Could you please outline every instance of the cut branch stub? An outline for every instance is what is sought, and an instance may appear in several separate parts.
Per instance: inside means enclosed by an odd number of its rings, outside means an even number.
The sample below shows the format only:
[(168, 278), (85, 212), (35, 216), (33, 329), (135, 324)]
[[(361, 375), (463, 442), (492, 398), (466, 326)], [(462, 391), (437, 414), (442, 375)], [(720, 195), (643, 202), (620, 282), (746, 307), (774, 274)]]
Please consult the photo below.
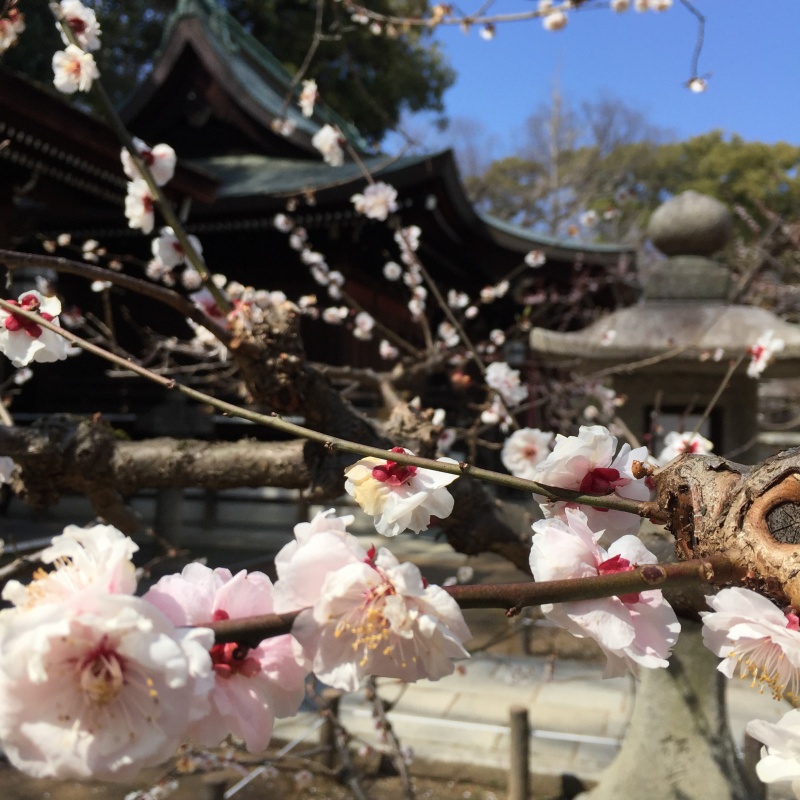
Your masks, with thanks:
[(800, 610), (800, 448), (783, 452), (754, 467), (748, 468), (711, 456), (684, 456), (668, 465), (654, 477), (660, 505), (671, 515), (668, 527), (676, 538), (678, 554), (682, 558), (722, 555), (746, 571), (745, 584), (783, 605), (790, 604)]

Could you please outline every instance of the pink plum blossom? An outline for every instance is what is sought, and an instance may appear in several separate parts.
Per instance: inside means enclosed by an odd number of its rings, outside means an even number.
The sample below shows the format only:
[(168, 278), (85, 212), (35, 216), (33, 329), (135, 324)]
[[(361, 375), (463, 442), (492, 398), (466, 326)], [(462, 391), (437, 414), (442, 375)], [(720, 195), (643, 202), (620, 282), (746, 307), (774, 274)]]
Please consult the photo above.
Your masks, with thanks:
[[(323, 682), (345, 691), (355, 691), (363, 677), (371, 675), (414, 681), (425, 678), (434, 680), (454, 672), (453, 659), (469, 657), (462, 643), (471, 636), (457, 603), (440, 587), (425, 584), (416, 566), (410, 563), (401, 564), (386, 550), (364, 552), (348, 534), (330, 531), (318, 533), (312, 541), (296, 547), (291, 560), (284, 560), (279, 585), (296, 559), (317, 564), (316, 570), (302, 570), (307, 591), (318, 594), (314, 604), (300, 613), (293, 628), (293, 634), (301, 644), (308, 664)], [(319, 537), (338, 540), (338, 550), (325, 548)]]
[[(51, 362), (65, 359), (68, 354), (68, 342), (62, 336), (14, 313), (0, 308), (0, 349), (12, 362), (15, 367), (24, 367), (33, 362)], [(61, 304), (57, 297), (46, 297), (34, 289), (21, 294), (17, 301), (7, 301), (25, 311), (38, 313), (44, 320), (59, 325), (58, 315), (61, 311)]]
[(331, 166), (338, 167), (344, 165), (344, 152), (341, 145), (341, 135), (337, 129), (327, 123), (315, 133), (311, 140), (312, 144), (322, 155), (325, 162)]
[[(623, 498), (641, 501), (649, 500), (650, 494), (644, 479), (636, 479), (631, 472), (634, 461), (646, 462), (648, 454), (645, 447), (632, 450), (626, 442), (615, 457), (617, 439), (604, 426), (581, 426), (577, 436), (556, 435), (553, 452), (534, 468), (531, 479), (542, 484), (600, 496), (612, 494)], [(584, 511), (593, 530), (604, 530), (609, 540), (625, 534), (638, 532), (640, 518), (635, 514), (622, 511), (585, 507)], [(536, 496), (546, 517), (564, 517), (564, 512), (571, 505), (563, 501), (544, 502), (540, 496)]]
[[(668, 666), (667, 660), (681, 628), (676, 616), (660, 590), (648, 590), (610, 598), (542, 605), (542, 611), (546, 617), (578, 637), (595, 639), (607, 657), (604, 677), (618, 677), (628, 671), (636, 675), (639, 667), (659, 668)], [(530, 558), (531, 569), (536, 581), (575, 579), (627, 571), (640, 564), (657, 563), (656, 557), (648, 551), (637, 537), (629, 535), (619, 538), (606, 551), (596, 543), (602, 532), (592, 531), (587, 524), (587, 516), (578, 510), (566, 509), (564, 522), (560, 519), (541, 520), (533, 524), (534, 534)]]
[[(177, 159), (174, 149), (166, 144), (157, 144), (151, 148), (142, 140), (134, 138), (134, 143), (140, 157), (148, 168), (154, 181), (158, 186), (162, 186), (169, 182), (174, 174)], [(141, 178), (139, 170), (127, 149), (123, 148), (121, 152), (121, 160), (125, 174), (133, 181)]]
[(792, 611), (783, 612), (767, 599), (748, 589), (733, 587), (721, 590), (717, 595), (705, 597), (713, 612), (702, 612), (704, 644), (717, 655), (723, 658), (717, 669), (728, 677), (733, 677), (737, 670), (742, 678), (751, 678), (753, 686), (768, 688), (777, 700), (785, 696), (795, 703), (800, 697), (800, 618)]
[[(304, 697), (306, 671), (299, 666), (294, 658), (292, 636), (286, 635), (263, 640), (256, 648), (240, 643), (216, 643), (209, 649), (216, 679), (209, 696), (211, 707), (210, 712), (190, 726), (189, 735), (199, 745), (216, 746), (230, 733), (242, 738), (250, 752), (260, 752), (266, 748), (271, 737), (275, 717), (289, 716), (296, 713)], [(235, 619), (273, 612), (273, 585), (264, 573), (242, 571), (233, 576), (228, 569), (211, 569), (199, 563), (186, 565), (180, 575), (169, 575), (162, 578), (144, 595), (144, 599), (154, 605), (176, 626), (198, 625), (213, 620)]]
[[(445, 518), (453, 511), (454, 500), (446, 488), (458, 476), (371, 457), (367, 457), (357, 462), (345, 470), (346, 480), (345, 489), (355, 500), (365, 513), (372, 515), (377, 531), (386, 536), (394, 536), (407, 529), (417, 533), (428, 529), (432, 517)], [(404, 448), (393, 448), (392, 452), (414, 455)], [(452, 459), (436, 459), (441, 462), (456, 464)]]
[(512, 475), (531, 480), (536, 466), (548, 456), (553, 442), (554, 434), (550, 432), (543, 432), (537, 428), (522, 428), (512, 433), (507, 439), (503, 446), (501, 453), (501, 459), (503, 464)]
[(664, 447), (656, 460), (660, 466), (664, 466), (678, 456), (685, 453), (696, 454), (707, 454), (713, 451), (713, 442), (696, 433), (683, 433), (672, 431), (664, 436)]
[[(101, 30), (94, 11), (84, 5), (78, 0), (61, 0), (60, 6), (63, 19), (71, 30), (79, 46), (86, 51), (94, 51), (100, 48), (100, 38)], [(69, 40), (65, 33), (61, 30), (61, 37), (65, 45), (70, 45)]]
[(527, 399), (528, 395), (528, 387), (521, 383), (519, 371), (512, 369), (506, 362), (493, 362), (487, 366), (485, 378), (487, 385), (497, 391), (508, 406), (515, 406)]
[(768, 330), (749, 348), (748, 353), (752, 357), (747, 369), (747, 375), (752, 378), (758, 378), (763, 372), (772, 360), (774, 355), (784, 349), (785, 344), (783, 340), (777, 337), (773, 338), (774, 334), (773, 330)]
[(91, 89), (93, 81), (99, 78), (99, 72), (92, 55), (75, 45), (69, 44), (64, 50), (55, 52), (52, 58), (52, 66), (54, 73), (54, 86), (62, 93), (72, 94), (78, 91), (87, 92)]
[(12, 602), (17, 609), (23, 609), (44, 603), (59, 603), (77, 595), (88, 593), (101, 594), (134, 594), (136, 587), (135, 568), (131, 557), (139, 548), (133, 541), (113, 526), (97, 525), (87, 528), (69, 525), (62, 534), (54, 537), (50, 546), (41, 552), (40, 558), (43, 563), (54, 565), (53, 571), (37, 570), (32, 581), (26, 585), (14, 580), (7, 581), (2, 593), (3, 599)]
[(350, 199), (358, 213), (364, 214), (368, 219), (386, 220), (389, 214), (398, 210), (397, 197), (397, 191), (390, 185), (383, 182), (379, 182), (368, 185), (362, 193), (354, 194)]
[(0, 743), (13, 766), (34, 777), (116, 780), (127, 780), (141, 769), (167, 760), (181, 743), (192, 718), (205, 712), (213, 673), (208, 651), (213, 643), (213, 632), (200, 628), (179, 632), (156, 608), (138, 597), (121, 594), (82, 594), (64, 602), (39, 604), (31, 609), (6, 617), (0, 633)]
[(767, 783), (791, 781), (795, 797), (800, 799), (800, 709), (791, 709), (775, 724), (762, 720), (753, 720), (748, 723), (746, 729), (748, 734), (765, 745), (761, 754), (761, 759), (756, 766), (757, 775), (762, 782)]

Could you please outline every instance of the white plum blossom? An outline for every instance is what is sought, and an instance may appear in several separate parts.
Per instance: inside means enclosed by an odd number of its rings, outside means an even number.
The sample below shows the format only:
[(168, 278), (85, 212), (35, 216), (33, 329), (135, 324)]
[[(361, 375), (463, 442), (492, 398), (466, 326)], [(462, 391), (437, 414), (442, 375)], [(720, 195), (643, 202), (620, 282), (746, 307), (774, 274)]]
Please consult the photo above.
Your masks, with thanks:
[(390, 185), (383, 182), (377, 182), (369, 185), (365, 188), (363, 193), (353, 194), (350, 199), (358, 213), (364, 214), (367, 218), (385, 221), (389, 214), (398, 210), (397, 197), (397, 191)]
[(568, 16), (561, 10), (554, 10), (543, 17), (543, 27), (549, 31), (557, 31), (562, 29), (568, 24)]
[[(101, 30), (94, 11), (84, 5), (78, 0), (61, 0), (60, 7), (64, 22), (69, 26), (79, 46), (86, 51), (94, 51), (100, 48), (100, 38)], [(69, 40), (65, 33), (61, 30), (61, 37), (65, 45), (70, 45)]]
[(649, 0), (649, 7), (654, 11), (660, 12), (665, 11), (672, 7), (673, 0)]
[[(628, 671), (637, 676), (639, 667), (660, 668), (669, 666), (667, 660), (679, 634), (681, 624), (660, 590), (648, 590), (609, 598), (541, 605), (546, 617), (577, 636), (595, 639), (607, 657), (604, 677), (618, 677)], [(657, 559), (636, 536), (622, 536), (605, 551), (597, 542), (602, 532), (590, 530), (583, 512), (568, 508), (564, 519), (541, 520), (533, 524), (534, 533), (530, 559), (531, 570), (536, 581), (576, 579), (629, 571), (641, 564), (657, 563)]]
[(349, 314), (349, 309), (344, 306), (340, 307), (330, 307), (323, 310), (322, 315), (322, 320), (330, 324), (341, 324), (346, 319)]
[(296, 124), (294, 120), (276, 118), (272, 120), (270, 127), (272, 130), (282, 136), (287, 137), (291, 136), (296, 129)]
[[(243, 739), (249, 752), (261, 752), (269, 745), (275, 717), (285, 717), (296, 713), (304, 697), (306, 671), (297, 662), (293, 653), (294, 642), (290, 634), (266, 639), (255, 647), (236, 642), (214, 644), (209, 650), (215, 678), (209, 697), (211, 711), (189, 727), (189, 735), (194, 742), (207, 746), (218, 746), (230, 732)], [(241, 571), (235, 575), (223, 568), (211, 569), (199, 563), (186, 565), (180, 575), (163, 576), (144, 596), (144, 600), (154, 605), (176, 626), (200, 625), (206, 622), (273, 613), (273, 584), (264, 573)]]
[(402, 268), (396, 262), (390, 261), (384, 265), (383, 274), (386, 279), (391, 281), (395, 281), (399, 279), (403, 272)]
[(765, 745), (761, 752), (761, 759), (756, 766), (757, 777), (764, 783), (784, 782), (791, 781), (795, 798), (800, 797), (800, 709), (791, 709), (775, 724), (762, 720), (751, 720), (746, 727), (746, 733)]
[(213, 633), (204, 627), (180, 632), (156, 608), (140, 598), (123, 594), (80, 594), (62, 602), (45, 602), (6, 616), (0, 634), (0, 742), (12, 765), (36, 778), (127, 780), (141, 769), (167, 761), (182, 742), (191, 719), (206, 713), (213, 672), (208, 650), (213, 645)]
[(302, 645), (305, 662), (324, 683), (346, 691), (356, 690), (363, 677), (373, 675), (411, 681), (426, 678), (435, 680), (454, 671), (452, 660), (469, 657), (462, 643), (471, 636), (456, 602), (440, 587), (425, 584), (416, 565), (400, 564), (386, 549), (366, 551), (344, 527), (354, 518), (335, 518), (330, 511), (317, 516), (312, 522), (295, 528), (296, 539), (281, 550), (275, 561), (278, 578), (275, 588), (276, 611), (303, 609), (293, 627), (293, 634)]
[(400, 249), (401, 255), (401, 260), (407, 265), (416, 265), (416, 258), (414, 252), (418, 249), (421, 235), (421, 229), (417, 226), (412, 225), (401, 229), (395, 232), (394, 238)]
[[(62, 336), (18, 315), (0, 308), (0, 351), (7, 356), (15, 367), (24, 367), (33, 362), (51, 362), (65, 359), (68, 354), (68, 342)], [(57, 297), (46, 297), (33, 289), (20, 295), (17, 301), (9, 300), (10, 304), (17, 306), (25, 311), (36, 312), (46, 321), (59, 326), (58, 315), (61, 311), (61, 304)]]
[(303, 80), (301, 93), (298, 100), (298, 104), (301, 109), (303, 116), (308, 118), (313, 116), (314, 106), (319, 96), (317, 82), (313, 79)]
[(322, 154), (324, 162), (331, 166), (338, 167), (344, 165), (344, 152), (341, 145), (341, 135), (337, 129), (330, 125), (326, 124), (316, 132), (312, 138), (312, 145)]
[(375, 325), (375, 320), (369, 313), (362, 311), (357, 313), (354, 319), (354, 326), (353, 333), (354, 337), (360, 340), (367, 341), (372, 338), (372, 331)]
[(687, 85), (691, 92), (696, 93), (702, 93), (706, 91), (708, 84), (706, 79), (699, 77), (694, 77), (688, 81)]
[(489, 334), (489, 339), (492, 344), (497, 347), (501, 347), (505, 343), (506, 337), (505, 332), (499, 329), (492, 329)]
[(41, 552), (40, 560), (55, 567), (52, 571), (38, 570), (28, 585), (12, 579), (3, 588), (2, 597), (19, 609), (26, 609), (42, 603), (60, 603), (82, 593), (109, 594), (133, 594), (136, 588), (135, 569), (131, 557), (139, 548), (132, 540), (110, 525), (97, 525), (87, 528), (68, 525), (61, 534), (53, 538), (50, 546)]
[(786, 697), (795, 704), (800, 698), (800, 618), (792, 611), (783, 612), (770, 601), (749, 589), (734, 587), (721, 590), (717, 595), (705, 597), (713, 612), (702, 612), (704, 645), (723, 659), (717, 669), (729, 678), (738, 672), (741, 677), (752, 679), (752, 685), (768, 688), (776, 699)]
[(274, 216), (273, 223), (276, 229), (282, 233), (290, 233), (294, 227), (294, 222), (289, 216), (279, 213)]
[(447, 297), (447, 302), (449, 307), (455, 309), (462, 309), (469, 305), (470, 300), (469, 297), (466, 293), (458, 291), (454, 289), (449, 289)]
[(622, 13), (629, 10), (630, 6), (630, 0), (611, 0), (610, 7), (614, 12), (618, 13)]
[(154, 202), (148, 186), (144, 180), (139, 178), (128, 182), (127, 193), (125, 200), (125, 215), (128, 220), (129, 227), (133, 229), (141, 229), (143, 233), (147, 234), (151, 232), (154, 226)]
[(707, 454), (712, 452), (714, 443), (697, 433), (682, 433), (671, 430), (664, 438), (664, 447), (656, 460), (659, 465), (663, 466), (681, 454), (687, 453), (696, 454)]
[(492, 362), (486, 369), (485, 379), (488, 386), (497, 391), (508, 406), (515, 406), (527, 399), (528, 395), (528, 389), (525, 385), (521, 384), (519, 371), (513, 369), (505, 362)]
[(489, 41), (495, 38), (496, 33), (496, 29), (495, 25), (491, 23), (488, 23), (481, 27), (479, 34), (482, 39)]
[[(552, 453), (534, 469), (531, 479), (542, 484), (601, 496), (611, 494), (624, 498), (641, 501), (649, 500), (650, 492), (644, 478), (638, 480), (632, 473), (633, 461), (646, 462), (648, 454), (645, 446), (632, 450), (626, 442), (615, 457), (617, 439), (603, 426), (580, 426), (578, 437), (557, 435)], [(625, 534), (637, 533), (641, 519), (635, 514), (622, 511), (584, 507), (592, 530), (604, 529), (609, 540)], [(563, 518), (570, 505), (562, 501), (544, 502), (540, 496), (535, 496), (546, 516)]]
[[(384, 536), (394, 536), (408, 529), (418, 533), (428, 529), (432, 517), (445, 518), (452, 512), (454, 503), (453, 496), (445, 488), (459, 476), (367, 456), (345, 470), (346, 480), (345, 489), (366, 514), (372, 515), (376, 530)], [(392, 452), (414, 455), (409, 451), (399, 447), (393, 448)], [(441, 462), (456, 464), (452, 459), (436, 459)]]
[(758, 378), (770, 363), (774, 355), (784, 349), (785, 344), (783, 340), (774, 336), (774, 331), (768, 329), (748, 350), (751, 360), (747, 369), (747, 375), (752, 378)]
[[(134, 138), (133, 142), (141, 159), (148, 168), (156, 185), (162, 186), (169, 182), (173, 176), (177, 159), (174, 149), (166, 144), (158, 144), (151, 148), (142, 140)], [(121, 159), (124, 171), (127, 177), (134, 181), (141, 178), (139, 170), (127, 149), (123, 148), (121, 152)]]
[(544, 432), (537, 428), (521, 428), (510, 435), (506, 440), (501, 451), (501, 459), (504, 466), (512, 475), (533, 481), (534, 468), (549, 455), (554, 437), (553, 432)]
[(379, 354), (382, 359), (387, 360), (395, 360), (399, 355), (399, 350), (386, 339), (382, 339), (379, 345)]
[(99, 78), (99, 71), (91, 53), (85, 52), (78, 46), (70, 44), (62, 51), (56, 51), (52, 58), (52, 65), (54, 73), (54, 86), (63, 93), (72, 94), (78, 91), (87, 92), (91, 89), (93, 81)]
[(455, 327), (451, 323), (444, 321), (438, 326), (437, 333), (438, 336), (447, 347), (454, 347), (459, 344), (460, 339), (459, 335)]
[[(159, 236), (152, 241), (151, 248), (153, 256), (170, 269), (186, 262), (186, 254), (178, 238), (170, 227), (166, 226), (161, 228)], [(202, 257), (202, 246), (198, 238), (193, 235), (188, 235), (188, 240), (197, 254)]]
[(536, 250), (532, 250), (526, 254), (524, 261), (526, 265), (532, 268), (542, 267), (546, 262), (546, 256), (542, 251)]

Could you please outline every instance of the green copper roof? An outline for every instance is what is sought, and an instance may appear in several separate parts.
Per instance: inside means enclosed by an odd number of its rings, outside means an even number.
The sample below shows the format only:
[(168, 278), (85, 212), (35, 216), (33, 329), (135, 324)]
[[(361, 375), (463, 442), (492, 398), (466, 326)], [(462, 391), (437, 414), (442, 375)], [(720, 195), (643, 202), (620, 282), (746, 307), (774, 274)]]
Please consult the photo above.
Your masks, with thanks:
[[(343, 118), (323, 103), (316, 102), (313, 118), (306, 118), (300, 112), (296, 103), (300, 87), (292, 87), (294, 77), (271, 52), (236, 21), (224, 7), (213, 0), (178, 0), (176, 8), (166, 25), (162, 46), (166, 43), (173, 28), (182, 19), (187, 17), (199, 19), (208, 35), (208, 42), (216, 48), (237, 80), (256, 102), (276, 117), (291, 120), (298, 129), (312, 135), (325, 123), (337, 126), (356, 149), (363, 151), (368, 149), (367, 144), (354, 125)], [(291, 87), (292, 101), (284, 108), (284, 100)]]

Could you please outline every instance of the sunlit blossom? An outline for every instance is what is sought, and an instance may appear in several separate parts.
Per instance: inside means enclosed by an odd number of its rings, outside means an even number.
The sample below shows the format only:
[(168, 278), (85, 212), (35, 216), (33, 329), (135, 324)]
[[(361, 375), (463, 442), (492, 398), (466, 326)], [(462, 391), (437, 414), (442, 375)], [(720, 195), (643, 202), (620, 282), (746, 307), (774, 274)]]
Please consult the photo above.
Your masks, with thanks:
[[(407, 529), (417, 533), (428, 529), (432, 517), (445, 518), (453, 511), (454, 499), (446, 487), (456, 479), (457, 475), (407, 465), (368, 456), (345, 469), (345, 489), (366, 514), (372, 515), (377, 531), (386, 536), (394, 536)], [(392, 452), (413, 454), (402, 448), (393, 448)], [(457, 463), (450, 459), (436, 459), (448, 463)]]
[(761, 753), (761, 759), (756, 765), (756, 771), (759, 779), (765, 783), (784, 782), (791, 781), (794, 794), (796, 798), (800, 797), (800, 709), (791, 709), (775, 724), (762, 720), (751, 720), (746, 727), (747, 734), (765, 745)]
[[(628, 671), (636, 675), (639, 667), (664, 668), (680, 631), (680, 625), (674, 612), (659, 590), (648, 590), (619, 596), (590, 600), (541, 605), (541, 609), (547, 618), (579, 637), (589, 637), (597, 641), (607, 658), (604, 677), (617, 677)], [(657, 564), (657, 559), (636, 536), (623, 536), (605, 550), (596, 543), (603, 531), (594, 531), (588, 526), (586, 517), (580, 510), (567, 509), (564, 520), (554, 519), (537, 521), (533, 526), (534, 534), (530, 558), (531, 569), (536, 581), (575, 579), (628, 571), (641, 564)]]
[(659, 465), (663, 466), (679, 455), (684, 453), (697, 454), (707, 454), (713, 451), (713, 443), (699, 434), (689, 432), (681, 433), (672, 430), (664, 438), (664, 448), (656, 459)]
[[(629, 444), (624, 443), (616, 456), (617, 440), (604, 426), (580, 426), (578, 436), (556, 435), (554, 449), (547, 458), (535, 467), (531, 479), (542, 484), (600, 496), (612, 494), (622, 498), (641, 501), (648, 500), (651, 495), (644, 480), (635, 478), (632, 472), (633, 461), (646, 461), (648, 456), (645, 446), (632, 450)], [(641, 519), (635, 513), (586, 507), (585, 512), (592, 530), (604, 529), (609, 539), (638, 531)], [(563, 517), (569, 504), (562, 501), (544, 502), (544, 498), (537, 496), (546, 517)]]
[[(68, 352), (68, 343), (63, 337), (19, 315), (0, 308), (0, 351), (7, 356), (15, 367), (24, 367), (33, 362), (50, 362), (66, 359)], [(57, 315), (61, 312), (61, 303), (56, 296), (46, 297), (34, 289), (20, 295), (17, 301), (7, 301), (25, 311), (38, 313), (42, 319), (56, 325), (60, 323)]]
[(723, 658), (717, 669), (728, 677), (733, 677), (737, 672), (741, 678), (751, 680), (751, 686), (769, 690), (777, 700), (785, 696), (794, 703), (800, 699), (800, 618), (792, 611), (784, 612), (767, 599), (748, 589), (735, 587), (724, 589), (714, 596), (707, 596), (706, 601), (713, 611), (701, 612), (704, 644), (717, 655)]
[(99, 71), (91, 53), (85, 52), (78, 46), (70, 44), (62, 51), (55, 52), (52, 58), (52, 65), (54, 73), (54, 86), (63, 93), (72, 94), (78, 91), (87, 92), (91, 89), (93, 81), (99, 78)]
[(784, 341), (778, 337), (774, 337), (774, 331), (768, 329), (748, 350), (751, 360), (747, 369), (747, 375), (752, 378), (758, 378), (763, 372), (772, 360), (775, 354), (783, 350), (785, 345)]
[[(215, 679), (210, 695), (210, 711), (189, 727), (189, 736), (200, 745), (217, 746), (230, 732), (243, 739), (250, 752), (263, 752), (270, 740), (275, 717), (289, 716), (296, 713), (304, 697), (306, 671), (298, 665), (293, 653), (292, 636), (285, 635), (265, 639), (255, 647), (235, 642), (214, 644), (210, 649)], [(185, 566), (180, 575), (169, 575), (162, 578), (144, 595), (144, 600), (152, 604), (177, 626), (200, 625), (205, 622), (247, 617), (273, 613), (273, 585), (264, 573), (241, 571), (235, 575), (223, 568), (211, 569), (198, 562)]]
[(512, 433), (506, 440), (501, 451), (502, 463), (511, 474), (524, 479), (534, 480), (535, 467), (549, 455), (554, 437), (553, 432), (544, 432), (537, 428), (522, 428)]
[(377, 182), (367, 186), (362, 193), (355, 194), (350, 198), (357, 212), (363, 214), (369, 219), (386, 220), (389, 214), (398, 210), (397, 197), (397, 191), (390, 185), (383, 182)]

